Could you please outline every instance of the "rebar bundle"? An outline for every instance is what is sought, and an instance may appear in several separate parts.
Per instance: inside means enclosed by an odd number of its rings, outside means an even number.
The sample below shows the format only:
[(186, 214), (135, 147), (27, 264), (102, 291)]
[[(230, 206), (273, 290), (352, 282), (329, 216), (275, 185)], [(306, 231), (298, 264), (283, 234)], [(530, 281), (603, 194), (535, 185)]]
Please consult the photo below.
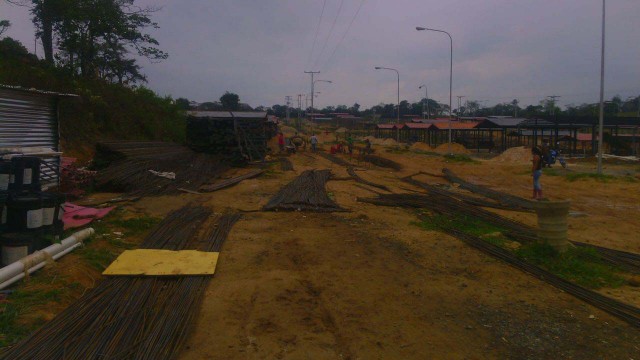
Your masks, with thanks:
[[(0, 359), (145, 359), (151, 360), (173, 359), (177, 356), (194, 322), (210, 277), (204, 276), (175, 277), (122, 277), (106, 278), (72, 305), (30, 336), (0, 355)], [(236, 214), (220, 216), (210, 219), (211, 211), (205, 208), (187, 206), (170, 214), (146, 238), (140, 247), (144, 248), (178, 250), (191, 249), (206, 251), (219, 251), (231, 228), (240, 216)]]
[(325, 187), (326, 183), (331, 176), (330, 170), (306, 170), (302, 174), (286, 185), (275, 195), (271, 199), (262, 209), (275, 211), (279, 210), (290, 211), (301, 211), (324, 212), (345, 211), (328, 196)]
[(392, 160), (382, 157), (375, 155), (369, 154), (363, 156), (363, 160), (371, 163), (380, 167), (389, 168), (398, 171), (402, 169), (402, 165)]
[(107, 166), (98, 173), (96, 179), (96, 188), (101, 190), (123, 192), (138, 196), (178, 193), (180, 188), (196, 191), (203, 185), (211, 182), (229, 169), (229, 165), (220, 156), (196, 153), (185, 147), (173, 144), (153, 142), (112, 142), (97, 144), (96, 163)]
[(348, 166), (347, 169), (348, 174), (357, 182), (377, 188), (390, 192), (392, 191), (387, 187), (387, 186), (371, 182), (362, 178), (358, 175), (357, 174), (352, 166)]
[(444, 229), (444, 232), (461, 240), (469, 245), (501, 260), (552, 285), (557, 288), (617, 317), (636, 327), (640, 327), (640, 309), (634, 306), (619, 301), (583, 287), (566, 280), (540, 267), (525, 261), (519, 258), (511, 252), (477, 237), (452, 228)]
[(348, 167), (353, 165), (345, 160), (337, 156), (321, 151), (318, 151), (317, 154), (326, 159), (338, 165), (344, 166)]
[(507, 208), (518, 211), (526, 210), (533, 211), (534, 208), (532, 204), (529, 200), (503, 192), (495, 190), (479, 185), (468, 182), (458, 177), (450, 170), (445, 168), (442, 171), (449, 182), (460, 184), (460, 188), (482, 195), (495, 201)]

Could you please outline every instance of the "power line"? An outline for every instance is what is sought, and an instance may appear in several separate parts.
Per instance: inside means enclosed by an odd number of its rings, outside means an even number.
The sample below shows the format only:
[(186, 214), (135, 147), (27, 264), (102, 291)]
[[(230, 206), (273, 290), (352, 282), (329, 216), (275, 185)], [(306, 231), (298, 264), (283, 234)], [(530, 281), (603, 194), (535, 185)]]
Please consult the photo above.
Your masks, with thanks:
[(322, 67), (326, 70), (326, 68), (325, 68), (330, 62), (334, 56), (341, 44), (343, 42), (351, 28), (363, 5), (365, 1), (366, 0), (361, 0), (361, 1), (354, 15), (345, 32), (340, 40), (327, 60)]
[(336, 24), (345, 0), (341, 0), (340, 3), (338, 10), (335, 17), (332, 25), (323, 45), (323, 46), (314, 63), (314, 67), (317, 67), (317, 64), (323, 53), (326, 48), (328, 41), (332, 34)]
[(324, 0), (321, 12), (318, 23), (316, 29), (313, 43), (312, 47), (307, 63), (307, 65), (311, 62), (315, 48), (319, 32), (320, 27), (322, 20), (326, 4), (326, 0)]

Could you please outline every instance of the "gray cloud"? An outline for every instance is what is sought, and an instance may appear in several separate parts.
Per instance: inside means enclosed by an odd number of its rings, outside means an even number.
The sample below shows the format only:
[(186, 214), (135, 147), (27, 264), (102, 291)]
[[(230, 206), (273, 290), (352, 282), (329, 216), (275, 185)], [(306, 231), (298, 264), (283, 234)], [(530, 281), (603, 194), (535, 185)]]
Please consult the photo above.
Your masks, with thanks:
[[(171, 57), (160, 64), (141, 62), (149, 78), (149, 87), (162, 94), (202, 101), (216, 99), (227, 90), (239, 93), (242, 100), (255, 106), (284, 103), (284, 96), (309, 92), (309, 79), (304, 70), (321, 70), (320, 78), (333, 80), (334, 84), (318, 84), (318, 106), (359, 103), (367, 107), (382, 102), (395, 102), (396, 85), (394, 72), (373, 70), (374, 66), (395, 67), (401, 72), (401, 98), (414, 101), (424, 94), (417, 87), (426, 82), (432, 98), (448, 103), (449, 42), (445, 34), (415, 31), (415, 26), (425, 26), (447, 30), (454, 36), (454, 95), (466, 95), (469, 99), (488, 100), (490, 104), (518, 98), (524, 104), (536, 103), (546, 95), (559, 94), (563, 104), (596, 101), (599, 89), (600, 1), (568, 0), (450, 0), (446, 1), (416, 0), (366, 0), (352, 27), (333, 57), (329, 58), (360, 4), (360, 0), (346, 0), (324, 52), (318, 55), (336, 15), (341, 0), (327, 0), (313, 59), (308, 61), (323, 0), (267, 1), (143, 0), (140, 4), (163, 7), (153, 16), (161, 28), (152, 33)], [(638, 94), (640, 90), (640, 2), (636, 0), (608, 1), (606, 97), (620, 94), (624, 97)], [(33, 48), (33, 28), (27, 10), (0, 2), (0, 18), (7, 18), (14, 24), (7, 35), (20, 39), (28, 48)]]

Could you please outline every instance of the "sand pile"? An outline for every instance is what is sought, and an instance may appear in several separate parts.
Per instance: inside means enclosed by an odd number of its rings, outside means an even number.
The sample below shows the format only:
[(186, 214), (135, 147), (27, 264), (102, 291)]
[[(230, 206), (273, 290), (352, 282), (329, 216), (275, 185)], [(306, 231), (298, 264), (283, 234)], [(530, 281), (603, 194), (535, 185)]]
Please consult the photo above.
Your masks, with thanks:
[(398, 144), (395, 139), (388, 138), (381, 142), (381, 145), (388, 146), (394, 146), (398, 145)]
[(280, 131), (285, 135), (294, 135), (297, 131), (295, 128), (283, 125), (279, 127)]
[(412, 150), (423, 151), (432, 151), (434, 150), (430, 146), (425, 143), (421, 142), (417, 142), (410, 146), (411, 151)]
[(343, 127), (340, 127), (342, 128), (338, 128), (338, 129), (334, 131), (337, 133), (343, 133), (347, 132), (347, 129)]
[(524, 147), (514, 147), (508, 149), (498, 156), (492, 159), (492, 161), (512, 163), (526, 163), (530, 162), (532, 157), (531, 152), (531, 148), (522, 146)]
[(471, 152), (462, 145), (457, 143), (451, 143), (451, 144), (450, 148), (448, 143), (445, 143), (432, 150), (433, 151), (442, 154), (446, 154), (450, 152), (457, 154), (468, 154)]
[(362, 139), (363, 140), (368, 139), (371, 143), (373, 145), (382, 145), (384, 141), (381, 139), (376, 138), (372, 136), (367, 136)]

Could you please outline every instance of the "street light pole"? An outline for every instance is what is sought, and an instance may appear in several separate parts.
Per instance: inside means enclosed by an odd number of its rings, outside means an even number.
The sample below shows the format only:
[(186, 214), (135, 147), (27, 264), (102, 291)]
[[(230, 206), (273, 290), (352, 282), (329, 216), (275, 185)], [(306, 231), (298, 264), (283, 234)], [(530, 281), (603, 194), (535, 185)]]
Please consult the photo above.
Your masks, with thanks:
[(319, 71), (304, 71), (304, 73), (311, 74), (311, 117), (313, 117), (314, 111), (314, 75), (320, 73)]
[(396, 69), (384, 67), (375, 67), (376, 70), (384, 69), (389, 70), (395, 71), (397, 75), (397, 137), (396, 141), (398, 142), (400, 141), (399, 136), (399, 131), (400, 111), (400, 99), (399, 101), (400, 95), (399, 97), (400, 88), (399, 79), (400, 81), (399, 71)]
[[(315, 83), (320, 82), (332, 83), (332, 81), (328, 80), (316, 80), (312, 82), (312, 89), (316, 88), (315, 87)], [(316, 92), (318, 93), (312, 93), (312, 112), (313, 110), (313, 103), (314, 99), (316, 96), (316, 94), (320, 94), (320, 92)]]
[[(419, 88), (420, 90), (423, 86), (425, 89), (425, 93), (427, 112), (427, 119), (429, 119), (430, 113), (428, 98), (428, 90), (426, 84), (424, 85), (419, 86)], [(425, 106), (423, 101), (423, 120), (424, 118)]]
[(597, 168), (597, 173), (602, 175), (602, 166), (603, 144), (603, 139), (604, 105), (604, 85), (605, 63), (605, 0), (602, 0), (602, 28), (601, 51), (601, 67), (600, 90), (600, 100), (599, 123), (598, 149)]
[(451, 155), (452, 130), (451, 129), (452, 105), (452, 69), (453, 47), (453, 43), (451, 35), (447, 32), (443, 30), (434, 29), (422, 27), (416, 27), (416, 31), (433, 31), (447, 34), (450, 39), (450, 85), (449, 120), (448, 125), (449, 123), (449, 136), (448, 151)]

